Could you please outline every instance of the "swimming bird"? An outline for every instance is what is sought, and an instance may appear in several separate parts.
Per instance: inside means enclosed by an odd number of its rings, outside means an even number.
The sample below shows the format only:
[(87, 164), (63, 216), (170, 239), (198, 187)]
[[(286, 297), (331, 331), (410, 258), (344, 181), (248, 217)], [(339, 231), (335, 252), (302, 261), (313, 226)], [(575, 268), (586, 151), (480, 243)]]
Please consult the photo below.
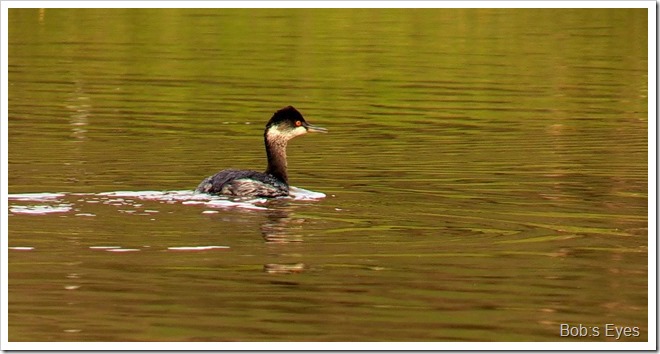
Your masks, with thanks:
[(307, 123), (301, 113), (292, 106), (287, 106), (275, 112), (266, 125), (264, 133), (264, 139), (267, 158), (267, 167), (265, 172), (246, 170), (226, 169), (204, 179), (195, 191), (204, 193), (251, 197), (276, 197), (289, 195), (289, 188), (287, 172), (287, 157), (286, 153), (287, 143), (292, 138), (311, 132), (327, 132), (327, 129), (315, 126)]

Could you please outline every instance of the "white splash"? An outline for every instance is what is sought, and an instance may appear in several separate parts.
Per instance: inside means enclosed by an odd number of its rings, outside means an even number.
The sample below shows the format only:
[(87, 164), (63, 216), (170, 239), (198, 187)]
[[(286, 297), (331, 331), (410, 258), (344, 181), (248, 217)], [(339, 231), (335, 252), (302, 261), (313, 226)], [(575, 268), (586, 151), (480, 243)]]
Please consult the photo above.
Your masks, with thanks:
[[(10, 204), (9, 211), (14, 214), (23, 214), (42, 215), (54, 213), (66, 213), (75, 210), (75, 216), (86, 217), (95, 217), (94, 213), (85, 212), (84, 205), (88, 204), (103, 204), (122, 208), (117, 211), (130, 215), (154, 215), (160, 212), (155, 208), (145, 208), (144, 201), (153, 201), (161, 203), (203, 206), (212, 209), (201, 211), (205, 214), (216, 213), (215, 209), (237, 208), (251, 210), (268, 210), (268, 198), (255, 198), (251, 199), (212, 195), (197, 192), (190, 190), (175, 190), (173, 191), (120, 191), (97, 193), (36, 193), (14, 194), (8, 195), (8, 199), (15, 202)], [(326, 194), (295, 187), (290, 187), (290, 195), (279, 199), (300, 201), (309, 200), (316, 200), (326, 198)]]
[(181, 247), (168, 247), (168, 250), (179, 251), (201, 251), (205, 250), (222, 249), (228, 249), (231, 247), (227, 246), (185, 246)]
[[(23, 194), (8, 194), (8, 200), (12, 201), (38, 203), (31, 205), (9, 205), (9, 212), (16, 214), (22, 214), (41, 215), (53, 213), (62, 213), (72, 211), (72, 205), (68, 203), (64, 203), (59, 199), (64, 197), (67, 194), (61, 193), (27, 193)], [(52, 203), (50, 204), (43, 204), (45, 203)]]
[(120, 191), (99, 193), (96, 195), (102, 196), (124, 198), (135, 198), (143, 200), (168, 201), (210, 200), (211, 196), (205, 194), (197, 193), (191, 190), (181, 190), (179, 191)]
[(68, 212), (72, 209), (71, 205), (67, 204), (59, 204), (54, 206), (46, 205), (17, 205), (9, 207), (9, 211), (15, 214), (27, 214), (40, 215), (52, 213), (59, 213)]
[(325, 198), (326, 196), (324, 193), (316, 192), (296, 187), (291, 186), (289, 189), (289, 196), (295, 200), (315, 200)]
[(22, 194), (8, 194), (8, 199), (11, 200), (26, 201), (30, 201), (43, 202), (52, 201), (65, 196), (65, 193), (26, 193)]
[(141, 250), (139, 249), (132, 249), (116, 248), (113, 248), (109, 249), (105, 249), (105, 251), (110, 252), (119, 252), (136, 252)]
[(245, 201), (235, 201), (223, 199), (212, 200), (204, 203), (207, 207), (216, 208), (234, 208), (234, 207), (246, 209), (257, 210), (267, 210), (267, 208), (262, 206), (256, 205), (256, 203), (262, 203), (266, 202), (266, 199), (256, 199)]

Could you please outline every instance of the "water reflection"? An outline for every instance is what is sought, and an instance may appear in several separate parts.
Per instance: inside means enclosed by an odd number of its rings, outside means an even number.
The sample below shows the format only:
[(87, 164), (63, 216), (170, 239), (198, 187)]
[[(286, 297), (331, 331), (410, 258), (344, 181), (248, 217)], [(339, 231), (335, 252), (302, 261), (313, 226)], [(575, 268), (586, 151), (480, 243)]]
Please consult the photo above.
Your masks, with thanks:
[(285, 202), (275, 202), (281, 205), (270, 205), (270, 208), (266, 212), (266, 219), (261, 226), (261, 232), (264, 239), (267, 243), (281, 243), (302, 242), (302, 231), (305, 220), (304, 218), (294, 217), (294, 207), (289, 205), (284, 205)]
[[(285, 201), (280, 200), (274, 201), (266, 212), (266, 219), (261, 226), (261, 233), (266, 243), (271, 245), (268, 252), (272, 255), (278, 256), (283, 253), (287, 253), (286, 244), (292, 243), (303, 242), (303, 227), (306, 219), (294, 216), (296, 207)], [(269, 263), (264, 265), (264, 272), (271, 274), (290, 274), (303, 272), (308, 266), (303, 263)]]
[[(98, 204), (116, 208), (117, 213), (138, 216), (154, 216), (160, 212), (158, 205), (153, 203), (170, 204), (174, 203), (196, 207), (203, 206), (212, 208), (212, 210), (202, 210), (201, 213), (227, 222), (227, 214), (218, 209), (227, 210), (237, 208), (251, 211), (261, 219), (259, 230), (266, 244), (275, 246), (303, 242), (305, 218), (297, 217), (295, 211), (301, 206), (291, 203), (292, 200), (312, 200), (316, 198), (322, 198), (323, 194), (293, 187), (293, 199), (283, 198), (268, 200), (263, 199), (229, 198), (196, 193), (192, 191), (170, 191), (166, 192), (146, 191), (124, 191), (84, 194), (86, 193), (34, 193), (9, 195), (10, 205), (10, 215), (42, 215), (57, 214), (92, 217), (97, 217), (96, 213), (86, 212), (86, 206)], [(300, 273), (308, 267), (303, 263), (283, 264), (269, 263), (264, 265), (264, 272), (271, 274), (281, 274)], [(208, 245), (178, 246), (166, 247), (171, 251), (206, 251), (230, 248), (228, 246)], [(88, 249), (119, 253), (142, 251), (140, 248), (128, 248), (115, 245), (105, 246), (94, 245)], [(270, 247), (271, 255), (277, 256), (287, 252), (286, 248)], [(75, 243), (74, 248), (81, 242), (77, 236), (69, 236), (66, 241)], [(24, 247), (14, 246), (13, 250), (32, 250), (34, 247)]]
[(303, 263), (285, 264), (278, 264), (270, 263), (264, 265), (264, 272), (271, 274), (286, 274), (301, 273), (305, 270), (307, 266)]
[[(89, 95), (84, 93), (81, 81), (78, 79), (74, 79), (75, 90), (72, 94), (66, 106), (71, 112), (70, 119), (70, 123), (73, 137), (78, 140), (83, 140), (87, 138), (87, 127), (89, 123), (89, 118), (91, 114), (92, 108)], [(78, 152), (77, 156), (81, 157), (84, 155)]]

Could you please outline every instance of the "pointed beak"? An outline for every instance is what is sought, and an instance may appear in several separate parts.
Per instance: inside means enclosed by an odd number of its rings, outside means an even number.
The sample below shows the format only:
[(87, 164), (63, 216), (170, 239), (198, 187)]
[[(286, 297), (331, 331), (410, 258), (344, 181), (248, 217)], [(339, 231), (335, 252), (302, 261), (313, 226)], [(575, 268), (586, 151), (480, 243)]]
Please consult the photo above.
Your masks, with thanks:
[(308, 132), (312, 132), (327, 133), (328, 131), (327, 129), (320, 127), (312, 125), (306, 122), (304, 122), (303, 125), (307, 130)]

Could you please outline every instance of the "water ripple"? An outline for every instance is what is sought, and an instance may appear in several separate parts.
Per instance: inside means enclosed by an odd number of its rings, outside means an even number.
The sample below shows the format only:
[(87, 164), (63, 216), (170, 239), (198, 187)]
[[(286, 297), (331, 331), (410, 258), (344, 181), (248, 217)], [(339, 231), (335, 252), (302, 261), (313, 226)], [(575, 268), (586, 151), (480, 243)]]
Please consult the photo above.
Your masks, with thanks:
[[(137, 215), (156, 215), (160, 210), (150, 209), (143, 209), (144, 205), (138, 201), (152, 201), (169, 204), (198, 205), (216, 209), (235, 208), (251, 210), (267, 210), (268, 198), (232, 198), (196, 193), (190, 190), (175, 190), (173, 191), (119, 191), (96, 193), (35, 193), (9, 194), (8, 198), (10, 202), (9, 210), (11, 214), (19, 214), (42, 215), (54, 213), (66, 213), (72, 211), (76, 212), (75, 216), (93, 217), (97, 214), (86, 212), (80, 212), (84, 204), (101, 204), (110, 205), (123, 208), (117, 210), (121, 213)], [(290, 198), (280, 198), (300, 201), (324, 199), (325, 194), (291, 186)], [(214, 210), (206, 210), (202, 213), (212, 213)]]

